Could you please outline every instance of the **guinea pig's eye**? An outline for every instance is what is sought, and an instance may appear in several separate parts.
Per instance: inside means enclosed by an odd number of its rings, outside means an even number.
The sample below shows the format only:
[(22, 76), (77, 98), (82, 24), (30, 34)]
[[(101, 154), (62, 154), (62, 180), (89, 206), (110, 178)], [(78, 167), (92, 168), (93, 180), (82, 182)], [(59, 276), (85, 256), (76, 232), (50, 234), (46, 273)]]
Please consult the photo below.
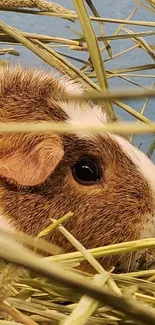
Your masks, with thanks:
[(88, 158), (82, 158), (73, 166), (72, 171), (73, 176), (77, 182), (78, 182), (84, 185), (91, 185), (97, 182), (101, 179), (101, 169), (99, 164), (98, 161), (91, 157), (86, 157)]

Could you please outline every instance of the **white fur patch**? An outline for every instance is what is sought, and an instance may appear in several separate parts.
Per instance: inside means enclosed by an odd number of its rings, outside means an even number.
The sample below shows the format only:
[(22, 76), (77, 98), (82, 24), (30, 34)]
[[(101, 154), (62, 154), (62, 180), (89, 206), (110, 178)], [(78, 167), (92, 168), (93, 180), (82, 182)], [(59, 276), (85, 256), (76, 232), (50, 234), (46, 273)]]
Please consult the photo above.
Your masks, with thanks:
[[(80, 102), (76, 101), (64, 102), (66, 101), (60, 101), (58, 104), (62, 109), (68, 116), (68, 123), (80, 124), (85, 123), (91, 124), (93, 123), (97, 125), (101, 124), (106, 123), (107, 119), (106, 114), (99, 105), (95, 105), (92, 101), (88, 102), (84, 101)], [(70, 95), (81, 95), (84, 91), (84, 87), (79, 83), (73, 82), (63, 78), (59, 80), (59, 84), (62, 86), (66, 93)]]
[(80, 106), (80, 104), (76, 102), (72, 102), (68, 104), (67, 104), (64, 102), (59, 103), (59, 104), (63, 110), (64, 111), (66, 112), (69, 118), (67, 123), (80, 124), (78, 123), (85, 124), (85, 123), (89, 124), (102, 125), (100, 124), (106, 123), (106, 115), (99, 106), (95, 105), (91, 106), (90, 105), (89, 103), (81, 104)]

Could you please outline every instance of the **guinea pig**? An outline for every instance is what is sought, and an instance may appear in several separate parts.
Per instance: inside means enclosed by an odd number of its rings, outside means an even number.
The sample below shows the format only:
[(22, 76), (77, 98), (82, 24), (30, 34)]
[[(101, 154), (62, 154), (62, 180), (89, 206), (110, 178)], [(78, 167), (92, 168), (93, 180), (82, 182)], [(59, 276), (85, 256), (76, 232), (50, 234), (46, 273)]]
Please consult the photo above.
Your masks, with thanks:
[[(122, 137), (114, 134), (93, 135), (89, 134), (80, 134), (76, 133), (63, 135), (53, 134), (18, 133), (0, 134), (0, 226), (7, 225), (35, 236), (51, 223), (51, 218), (59, 219), (70, 210), (75, 215), (63, 224), (76, 239), (88, 249), (106, 245), (155, 236), (155, 167), (145, 154), (139, 150)], [(0, 122), (42, 122), (93, 123), (97, 125), (106, 123), (107, 117), (100, 106), (90, 101), (82, 102), (63, 100), (63, 93), (69, 94), (82, 93), (85, 88), (78, 82), (74, 82), (63, 77), (37, 69), (26, 69), (18, 66), (9, 68), (4, 67), (0, 68)], [(59, 246), (67, 253), (76, 250), (58, 230), (54, 230), (46, 239)], [(107, 269), (111, 266), (123, 265), (124, 261), (128, 262), (124, 256), (101, 257), (100, 262)]]

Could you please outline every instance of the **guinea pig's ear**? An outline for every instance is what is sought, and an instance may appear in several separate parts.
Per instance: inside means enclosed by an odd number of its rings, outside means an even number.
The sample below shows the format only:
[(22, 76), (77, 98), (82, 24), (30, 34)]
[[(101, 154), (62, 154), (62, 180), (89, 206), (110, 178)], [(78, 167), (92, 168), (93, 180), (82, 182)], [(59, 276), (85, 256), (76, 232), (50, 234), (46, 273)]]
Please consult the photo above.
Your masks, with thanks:
[(35, 186), (40, 184), (44, 182), (47, 178), (54, 170), (62, 158), (64, 153), (62, 141), (60, 137), (56, 135), (44, 135), (20, 134), (10, 135), (6, 134), (0, 137), (0, 177), (4, 177), (9, 180), (13, 180), (20, 185), (25, 186)]

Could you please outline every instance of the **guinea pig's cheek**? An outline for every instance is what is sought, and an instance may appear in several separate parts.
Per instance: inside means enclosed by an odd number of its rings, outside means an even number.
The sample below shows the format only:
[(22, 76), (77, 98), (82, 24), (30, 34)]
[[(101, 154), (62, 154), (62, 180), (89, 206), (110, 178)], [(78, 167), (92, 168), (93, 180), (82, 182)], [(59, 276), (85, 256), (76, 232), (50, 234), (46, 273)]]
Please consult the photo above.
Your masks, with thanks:
[[(139, 173), (139, 181), (137, 177), (137, 182), (135, 183), (134, 190), (138, 186), (139, 190), (142, 194), (141, 195), (142, 200), (140, 205), (141, 211), (143, 211), (142, 215), (141, 224), (140, 238), (153, 237), (155, 237), (155, 166), (149, 158), (141, 151), (135, 147), (126, 140), (123, 138), (119, 137), (115, 135), (116, 136), (113, 136), (117, 142), (121, 147), (126, 154), (134, 164), (135, 166), (135, 171), (136, 169)], [(144, 187), (145, 191), (142, 190)], [(135, 173), (134, 172), (133, 177), (135, 177), (134, 175)]]
[(115, 135), (111, 137), (113, 137), (121, 147), (126, 154), (131, 160), (135, 165), (135, 168), (138, 168), (139, 171), (151, 187), (152, 190), (155, 196), (155, 166), (149, 158), (141, 151), (137, 148), (131, 144), (125, 139), (116, 135)]

